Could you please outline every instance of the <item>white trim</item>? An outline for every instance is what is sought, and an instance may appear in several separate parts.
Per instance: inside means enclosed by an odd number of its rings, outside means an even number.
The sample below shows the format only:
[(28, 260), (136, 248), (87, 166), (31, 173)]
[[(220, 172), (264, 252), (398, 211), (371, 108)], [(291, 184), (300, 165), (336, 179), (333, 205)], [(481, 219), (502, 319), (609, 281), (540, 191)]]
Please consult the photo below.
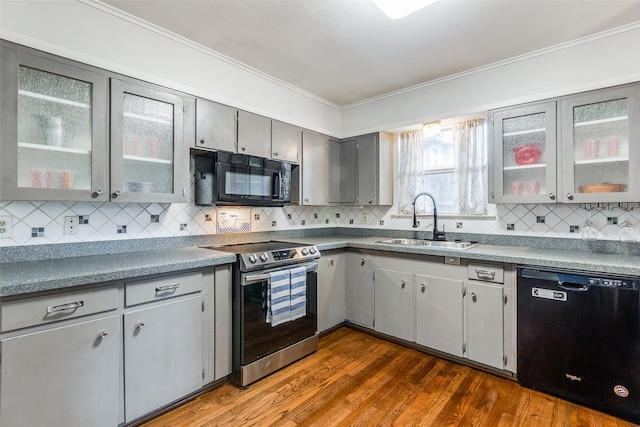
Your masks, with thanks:
[(334, 108), (341, 109), (340, 106), (318, 96), (254, 68), (234, 59), (170, 31), (151, 23), (134, 16), (98, 0), (76, 0), (86, 5), (93, 7), (118, 18), (184, 45), (192, 49), (196, 50), (213, 57), (218, 60), (225, 62), (235, 67), (290, 90), (298, 93)]

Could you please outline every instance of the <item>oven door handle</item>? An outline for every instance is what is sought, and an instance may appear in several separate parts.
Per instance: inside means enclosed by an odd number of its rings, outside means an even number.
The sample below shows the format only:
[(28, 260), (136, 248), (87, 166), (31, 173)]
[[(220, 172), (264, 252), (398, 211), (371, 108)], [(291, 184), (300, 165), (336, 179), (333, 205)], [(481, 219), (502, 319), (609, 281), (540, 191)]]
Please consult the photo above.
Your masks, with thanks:
[(243, 274), (242, 277), (242, 286), (246, 286), (251, 284), (257, 282), (270, 279), (272, 271), (281, 271), (288, 270), (295, 267), (306, 267), (307, 273), (312, 271), (316, 271), (318, 267), (318, 262), (311, 262), (313, 263), (299, 264), (297, 265), (295, 264), (273, 270), (267, 273)]

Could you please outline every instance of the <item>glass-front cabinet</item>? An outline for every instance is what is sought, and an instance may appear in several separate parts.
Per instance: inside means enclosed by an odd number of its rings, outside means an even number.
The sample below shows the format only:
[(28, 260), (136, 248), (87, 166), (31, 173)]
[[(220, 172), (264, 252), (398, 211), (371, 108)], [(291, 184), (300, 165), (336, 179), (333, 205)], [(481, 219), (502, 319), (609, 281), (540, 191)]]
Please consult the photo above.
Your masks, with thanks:
[(547, 102), (499, 110), (493, 113), (493, 173), (491, 201), (498, 203), (543, 203), (636, 202), (640, 200), (640, 84), (632, 84), (565, 97)]
[(179, 94), (132, 82), (112, 79), (111, 84), (111, 200), (119, 202), (142, 201), (167, 202), (187, 202), (187, 184), (183, 178), (188, 175), (186, 168), (186, 149), (183, 145), (183, 128), (184, 98)]
[(616, 89), (604, 90), (562, 100), (560, 104), (562, 124), (562, 200), (566, 202), (615, 202), (640, 200), (640, 85), (631, 85)]
[(492, 202), (503, 203), (517, 203), (525, 200), (532, 203), (553, 203), (556, 198), (556, 102), (549, 102), (496, 112), (493, 117), (494, 171), (494, 187), (491, 193)]
[(2, 64), (0, 80), (1, 100), (2, 150), (0, 200), (108, 200), (107, 170), (108, 166), (107, 91), (107, 76), (88, 70), (16, 50), (3, 47), (0, 53)]
[(195, 128), (193, 98), (180, 93), (130, 80), (120, 79), (92, 67), (2, 41), (0, 48), (0, 130), (2, 154), (0, 158), (0, 200), (36, 200), (146, 202), (189, 202), (188, 151), (183, 142), (187, 133), (190, 137)]

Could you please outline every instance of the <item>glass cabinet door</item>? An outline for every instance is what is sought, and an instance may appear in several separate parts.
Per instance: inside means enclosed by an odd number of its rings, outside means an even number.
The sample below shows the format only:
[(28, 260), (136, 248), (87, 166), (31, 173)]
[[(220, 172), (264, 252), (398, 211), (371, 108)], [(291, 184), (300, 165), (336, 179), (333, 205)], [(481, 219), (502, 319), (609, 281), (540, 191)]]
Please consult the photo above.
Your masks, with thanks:
[(638, 112), (640, 86), (635, 85), (616, 89), (600, 91), (562, 101), (562, 159), (563, 188), (562, 197), (564, 202), (611, 202), (638, 201), (640, 193), (640, 157)]
[(494, 159), (495, 165), (493, 198), (497, 203), (553, 203), (556, 198), (556, 108), (555, 101), (526, 107), (496, 112), (493, 118)]
[(106, 175), (107, 153), (107, 77), (100, 74), (4, 47), (2, 53), (2, 185), (1, 198), (7, 200), (107, 200), (108, 196)]
[(128, 82), (113, 79), (111, 85), (112, 107), (111, 120), (111, 200), (119, 202), (174, 202), (187, 201), (187, 192), (182, 177), (187, 175), (185, 149), (183, 145), (183, 110), (184, 100), (180, 95)]

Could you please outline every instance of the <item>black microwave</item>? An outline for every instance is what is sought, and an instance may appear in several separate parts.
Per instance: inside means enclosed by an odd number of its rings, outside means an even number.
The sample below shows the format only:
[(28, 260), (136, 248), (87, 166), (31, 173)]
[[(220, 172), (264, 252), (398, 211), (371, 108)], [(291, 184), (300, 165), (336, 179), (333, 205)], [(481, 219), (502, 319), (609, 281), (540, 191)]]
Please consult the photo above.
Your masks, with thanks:
[(283, 206), (291, 202), (291, 164), (253, 156), (223, 152), (214, 152), (195, 155), (195, 205), (209, 205), (232, 206), (236, 205), (253, 206)]

